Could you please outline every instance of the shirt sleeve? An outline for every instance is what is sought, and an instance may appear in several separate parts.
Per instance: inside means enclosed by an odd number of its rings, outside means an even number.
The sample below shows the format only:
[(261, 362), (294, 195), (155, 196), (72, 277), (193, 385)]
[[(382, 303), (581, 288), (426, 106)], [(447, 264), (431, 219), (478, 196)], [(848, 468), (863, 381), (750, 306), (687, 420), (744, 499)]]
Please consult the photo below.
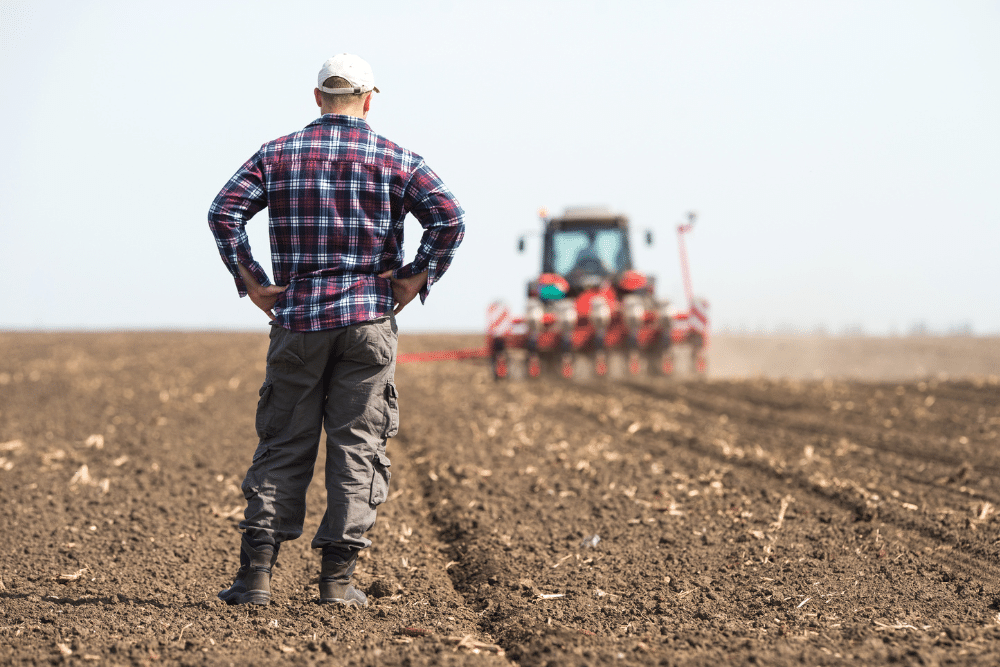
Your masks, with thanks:
[(263, 268), (253, 259), (245, 225), (255, 214), (267, 206), (267, 200), (263, 177), (263, 162), (259, 151), (236, 172), (216, 197), (209, 210), (208, 221), (223, 261), (234, 278), (240, 296), (247, 296), (247, 289), (237, 267), (241, 264), (246, 268), (263, 287), (272, 284)]
[(454, 255), (464, 236), (464, 211), (455, 197), (440, 179), (422, 160), (408, 182), (405, 195), (408, 210), (417, 220), (424, 230), (419, 248), (412, 262), (396, 270), (395, 277), (404, 278), (419, 274), (428, 271), (426, 286), (420, 292), (421, 303), (425, 301), (431, 287), (443, 275), (450, 265)]

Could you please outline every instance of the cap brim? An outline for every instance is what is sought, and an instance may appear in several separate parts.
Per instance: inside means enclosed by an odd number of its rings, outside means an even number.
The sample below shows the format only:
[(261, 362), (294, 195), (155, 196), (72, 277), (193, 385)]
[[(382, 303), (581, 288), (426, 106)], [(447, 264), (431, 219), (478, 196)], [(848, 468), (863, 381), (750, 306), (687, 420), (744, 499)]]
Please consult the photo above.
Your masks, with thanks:
[[(329, 88), (321, 85), (317, 87), (322, 92), (335, 95), (351, 95), (362, 94), (365, 92), (372, 92), (370, 91), (362, 91), (359, 87), (351, 88)], [(375, 92), (380, 92), (378, 88), (373, 86), (372, 90)]]

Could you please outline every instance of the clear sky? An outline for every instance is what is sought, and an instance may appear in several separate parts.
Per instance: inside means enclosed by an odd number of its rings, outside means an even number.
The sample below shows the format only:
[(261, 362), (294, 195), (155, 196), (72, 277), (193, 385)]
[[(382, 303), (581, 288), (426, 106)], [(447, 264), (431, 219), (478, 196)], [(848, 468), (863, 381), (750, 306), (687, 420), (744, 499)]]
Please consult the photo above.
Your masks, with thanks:
[[(362, 2), (113, 2), (0, 0), (0, 245), (7, 288), (0, 328), (266, 328), (265, 316), (237, 294), (205, 223), (208, 206), (225, 181), (263, 142), (302, 128), (318, 114), (311, 94), (321, 62), (339, 52), (355, 52), (371, 62), (380, 90), (368, 119), (374, 130), (422, 155), (453, 189), (467, 211), (467, 235), (451, 269), (423, 307), (414, 302), (399, 318), (402, 330), (480, 330), (488, 303), (498, 298), (521, 310), (526, 282), (538, 268), (538, 241), (531, 238), (524, 256), (514, 251), (518, 236), (539, 231), (538, 208), (603, 204), (629, 215), (636, 230), (654, 229), (657, 244), (634, 250), (639, 268), (656, 275), (662, 295), (683, 301), (674, 228), (694, 209), (700, 220), (688, 240), (695, 292), (710, 300), (715, 328), (764, 330), (862, 327), (871, 333), (906, 332), (918, 321), (939, 332), (963, 324), (982, 334), (1000, 331), (1000, 2), (902, 0), (559, 2), (370, 1)], [(248, 225), (255, 256), (269, 269), (265, 215), (261, 213)], [(415, 253), (421, 228), (407, 223), (406, 254)]]

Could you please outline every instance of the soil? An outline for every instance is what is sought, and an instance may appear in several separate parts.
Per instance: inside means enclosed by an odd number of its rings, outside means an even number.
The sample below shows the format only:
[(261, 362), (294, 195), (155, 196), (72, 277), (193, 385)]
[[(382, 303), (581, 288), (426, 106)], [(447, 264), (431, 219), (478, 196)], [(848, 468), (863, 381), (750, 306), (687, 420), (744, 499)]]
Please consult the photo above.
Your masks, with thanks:
[[(816, 357), (796, 353), (795, 341), (715, 339), (709, 377), (495, 382), (483, 360), (400, 365), (396, 373), (402, 412), (400, 434), (390, 442), (392, 485), (356, 574), (372, 605), (360, 611), (318, 604), (318, 557), (308, 545), (325, 503), (321, 480), (311, 486), (305, 538), (285, 544), (272, 581), (273, 601), (265, 608), (228, 607), (215, 597), (235, 573), (243, 499), (239, 486), (256, 443), (253, 420), (267, 342), (266, 333), (10, 333), (0, 340), (0, 664), (39, 664), (627, 665), (810, 664), (996, 665), (1000, 660), (1000, 388), (998, 339), (809, 340)], [(478, 338), (402, 335), (401, 352), (477, 345)]]

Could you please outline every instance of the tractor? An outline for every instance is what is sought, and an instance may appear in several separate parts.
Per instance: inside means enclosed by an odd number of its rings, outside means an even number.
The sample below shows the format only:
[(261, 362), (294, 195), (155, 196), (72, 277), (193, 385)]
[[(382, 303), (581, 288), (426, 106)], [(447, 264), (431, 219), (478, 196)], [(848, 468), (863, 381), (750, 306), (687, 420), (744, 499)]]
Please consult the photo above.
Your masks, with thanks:
[[(631, 375), (643, 374), (670, 375), (674, 372), (674, 348), (679, 345), (689, 346), (696, 371), (705, 372), (706, 364), (704, 353), (708, 340), (707, 303), (692, 296), (683, 237), (694, 226), (694, 213), (689, 214), (687, 224), (678, 226), (682, 271), (690, 309), (680, 312), (655, 294), (654, 278), (634, 269), (627, 216), (603, 208), (569, 208), (560, 216), (550, 216), (542, 209), (543, 243), (540, 275), (528, 283), (525, 315), (513, 319), (504, 304), (494, 303), (489, 308), (486, 352), (497, 380), (509, 377), (514, 359), (524, 360), (526, 377), (556, 374), (572, 379), (580, 368), (589, 369), (595, 377), (608, 376), (611, 359), (621, 359), (624, 371)], [(518, 251), (525, 252), (525, 238), (518, 241)], [(652, 245), (652, 232), (645, 233), (646, 245)]]

